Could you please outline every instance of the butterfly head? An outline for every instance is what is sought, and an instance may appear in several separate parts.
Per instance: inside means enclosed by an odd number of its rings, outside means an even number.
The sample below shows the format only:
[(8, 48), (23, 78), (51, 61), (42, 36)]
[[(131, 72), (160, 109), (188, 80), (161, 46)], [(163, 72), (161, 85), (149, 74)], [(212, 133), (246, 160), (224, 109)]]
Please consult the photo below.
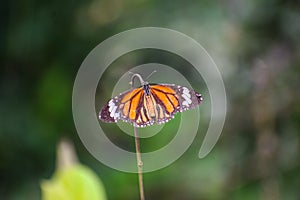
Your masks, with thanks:
[(144, 90), (146, 95), (149, 96), (150, 94), (150, 87), (148, 83), (146, 81), (146, 83), (142, 85), (142, 86)]

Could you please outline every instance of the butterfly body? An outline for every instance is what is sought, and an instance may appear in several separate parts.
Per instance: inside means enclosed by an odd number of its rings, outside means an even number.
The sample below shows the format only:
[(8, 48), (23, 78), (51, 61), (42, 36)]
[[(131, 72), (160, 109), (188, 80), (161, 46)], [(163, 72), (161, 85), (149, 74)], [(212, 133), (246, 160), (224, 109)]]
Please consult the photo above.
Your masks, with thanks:
[(132, 123), (137, 127), (143, 127), (151, 125), (155, 123), (159, 124), (164, 123), (172, 119), (177, 112), (182, 112), (182, 111), (194, 108), (202, 102), (202, 95), (186, 87), (173, 84), (148, 84), (147, 82), (143, 82), (141, 87), (126, 91), (111, 99), (101, 110), (99, 114), (100, 121), (109, 122), (116, 122), (119, 120)]

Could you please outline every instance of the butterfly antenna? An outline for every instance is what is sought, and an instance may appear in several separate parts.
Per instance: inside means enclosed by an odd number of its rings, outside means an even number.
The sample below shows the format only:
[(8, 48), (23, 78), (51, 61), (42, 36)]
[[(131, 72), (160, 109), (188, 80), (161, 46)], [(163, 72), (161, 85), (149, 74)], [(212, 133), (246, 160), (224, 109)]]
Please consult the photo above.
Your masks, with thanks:
[[(132, 74), (131, 81), (130, 80), (130, 85), (133, 86), (134, 84), (134, 78), (138, 78), (140, 81), (141, 85), (144, 85), (149, 83), (145, 81), (144, 81), (141, 75), (137, 73), (134, 73), (130, 71), (127, 73)], [(148, 80), (153, 74), (157, 72), (155, 69), (154, 71), (153, 71), (147, 76), (146, 80)]]
[(147, 76), (146, 80), (148, 80), (153, 74), (157, 72), (155, 69), (154, 71), (153, 71)]
[(131, 80), (129, 84), (132, 86), (130, 87), (133, 87), (135, 78), (138, 78), (140, 81), (141, 85), (143, 85), (147, 84), (147, 82), (143, 80), (142, 76), (140, 74), (136, 73), (129, 72), (133, 74), (131, 78)]

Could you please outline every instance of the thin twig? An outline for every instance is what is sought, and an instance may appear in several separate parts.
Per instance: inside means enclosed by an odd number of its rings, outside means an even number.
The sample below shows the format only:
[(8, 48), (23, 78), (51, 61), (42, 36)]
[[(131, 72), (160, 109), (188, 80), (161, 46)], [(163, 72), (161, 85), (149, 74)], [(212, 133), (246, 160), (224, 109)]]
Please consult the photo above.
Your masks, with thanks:
[[(140, 197), (141, 200), (145, 200), (144, 192), (143, 177), (143, 163), (141, 159), (140, 144), (139, 136), (138, 134), (138, 130), (136, 126), (134, 126), (135, 146), (136, 148), (137, 166), (138, 170), (139, 185)], [(137, 77), (140, 81), (142, 85), (146, 83), (144, 81), (142, 78), (139, 74), (133, 74), (133, 76), (131, 78), (131, 82), (130, 82), (132, 90), (134, 87), (134, 78)]]
[(140, 143), (138, 134), (138, 130), (137, 127), (134, 127), (135, 142), (136, 150), (137, 163), (138, 171), (139, 183), (140, 195), (140, 199), (143, 200), (145, 199), (144, 194), (143, 177), (143, 163), (141, 159), (140, 148)]

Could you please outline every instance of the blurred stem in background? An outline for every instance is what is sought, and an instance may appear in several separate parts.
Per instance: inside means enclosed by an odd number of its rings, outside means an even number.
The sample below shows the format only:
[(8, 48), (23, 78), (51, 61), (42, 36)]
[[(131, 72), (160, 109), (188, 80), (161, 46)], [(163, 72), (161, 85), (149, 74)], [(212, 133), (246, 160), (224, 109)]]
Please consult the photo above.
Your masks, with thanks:
[(281, 199), (280, 195), (278, 177), (278, 165), (277, 167), (279, 148), (278, 135), (275, 128), (275, 120), (276, 112), (274, 108), (274, 102), (272, 93), (272, 89), (274, 80), (278, 76), (279, 70), (274, 69), (274, 66), (270, 66), (266, 63), (259, 59), (254, 66), (254, 72), (258, 75), (254, 77), (254, 91), (253, 97), (254, 101), (259, 103), (253, 104), (252, 111), (254, 120), (254, 124), (256, 131), (256, 148), (254, 156), (254, 160), (255, 166), (252, 166), (257, 173), (257, 177), (261, 182), (261, 199), (268, 200), (277, 200)]

